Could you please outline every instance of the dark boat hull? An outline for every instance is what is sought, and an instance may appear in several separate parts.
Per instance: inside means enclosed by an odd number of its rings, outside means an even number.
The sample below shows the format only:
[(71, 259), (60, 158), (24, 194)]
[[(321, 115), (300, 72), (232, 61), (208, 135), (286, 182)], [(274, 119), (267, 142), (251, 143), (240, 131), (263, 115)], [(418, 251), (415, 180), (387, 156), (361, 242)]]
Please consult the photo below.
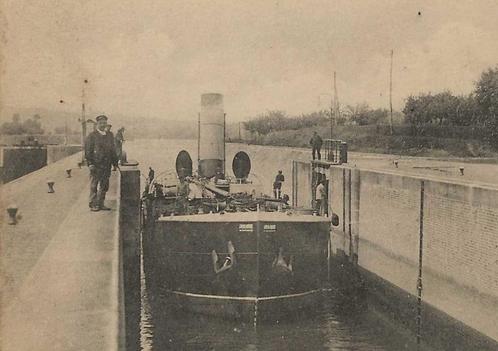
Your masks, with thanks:
[[(180, 216), (176, 218), (164, 218), (155, 222), (153, 228), (144, 234), (144, 262), (148, 284), (165, 292), (169, 300), (175, 307), (193, 312), (239, 319), (249, 322), (271, 319), (278, 319), (297, 311), (307, 310), (319, 304), (322, 290), (327, 282), (327, 261), (330, 225), (326, 219), (310, 216), (277, 214), (271, 215), (266, 214), (248, 213), (249, 214)], [(236, 263), (231, 270), (216, 274), (213, 264), (212, 252), (215, 251), (221, 265), (228, 255), (227, 242), (234, 243)], [(279, 255), (283, 257), (283, 268), (277, 264)]]
[(166, 291), (166, 295), (172, 307), (189, 312), (225, 318), (234, 319), (256, 324), (262, 321), (272, 321), (281, 319), (299, 312), (312, 310), (318, 306), (322, 300), (324, 289), (318, 289), (302, 293), (267, 297), (238, 297), (198, 294), (175, 291)]

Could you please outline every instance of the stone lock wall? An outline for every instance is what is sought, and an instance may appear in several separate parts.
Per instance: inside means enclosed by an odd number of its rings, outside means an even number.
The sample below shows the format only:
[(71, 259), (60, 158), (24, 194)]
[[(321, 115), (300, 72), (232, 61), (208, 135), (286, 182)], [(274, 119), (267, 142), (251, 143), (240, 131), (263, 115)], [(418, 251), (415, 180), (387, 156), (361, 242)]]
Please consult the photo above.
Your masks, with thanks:
[[(330, 200), (331, 208), (343, 221), (332, 233), (332, 252), (347, 256), (351, 262), (357, 261), (358, 267), (415, 298), (419, 297), (428, 310), (433, 308), (493, 340), (498, 341), (498, 284), (498, 189), (477, 185), (461, 184), (377, 171), (353, 169), (333, 166), (330, 170), (331, 188)], [(414, 314), (417, 306), (412, 306)]]

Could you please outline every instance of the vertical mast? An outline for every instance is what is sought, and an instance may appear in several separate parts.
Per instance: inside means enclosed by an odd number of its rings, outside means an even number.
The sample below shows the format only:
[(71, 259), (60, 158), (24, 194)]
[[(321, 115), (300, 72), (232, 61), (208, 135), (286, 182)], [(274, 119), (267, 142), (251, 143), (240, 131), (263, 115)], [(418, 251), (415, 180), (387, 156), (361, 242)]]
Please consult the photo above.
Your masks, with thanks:
[(226, 173), (226, 165), (225, 167), (226, 159), (226, 113), (224, 113), (223, 116), (223, 174), (225, 177)]
[(64, 133), (64, 145), (67, 145), (68, 143), (68, 128), (67, 115), (65, 115), (64, 120), (65, 118)]
[[(339, 116), (339, 106), (337, 89), (336, 80), (336, 73), (334, 70), (333, 82), (334, 94), (333, 119), (331, 122), (333, 124), (337, 123), (337, 120)], [(331, 139), (332, 137), (332, 124), (331, 126)]]
[(333, 137), (333, 125), (334, 107), (334, 98), (332, 94), (331, 96), (330, 113), (330, 139), (334, 138)]
[[(67, 145), (68, 143), (68, 117), (66, 113), (65, 109), (63, 109), (64, 115), (64, 145)], [(59, 101), (61, 105), (62, 104), (64, 103), (64, 100), (60, 99), (62, 100)]]
[(393, 116), (392, 97), (392, 84), (393, 64), (393, 50), (391, 50), (390, 61), (390, 93), (389, 97), (390, 105), (390, 133), (392, 136), (393, 132)]
[[(85, 84), (89, 82), (86, 78), (83, 83), (82, 90), (82, 99), (81, 120), (81, 144), (83, 150), (84, 148), (86, 136), (86, 121), (85, 100)], [(83, 151), (82, 153), (82, 163), (86, 162), (85, 161), (85, 156)]]
[(198, 136), (197, 140), (198, 142), (197, 148), (197, 152), (198, 158), (197, 156), (198, 166), (198, 171), (200, 175), (200, 136), (201, 138), (200, 129), (200, 111), (198, 114)]

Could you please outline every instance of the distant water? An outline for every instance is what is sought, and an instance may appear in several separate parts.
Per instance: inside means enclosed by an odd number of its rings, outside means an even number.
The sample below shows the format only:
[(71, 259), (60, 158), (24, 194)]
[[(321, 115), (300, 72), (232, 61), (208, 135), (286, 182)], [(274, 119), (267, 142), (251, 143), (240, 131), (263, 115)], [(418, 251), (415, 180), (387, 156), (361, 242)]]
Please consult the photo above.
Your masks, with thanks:
[[(147, 287), (143, 271), (141, 288), (142, 304), (140, 331), (140, 345), (143, 350), (273, 350), (345, 350), (366, 351), (387, 350), (391, 351), (408, 350), (417, 350), (415, 336), (398, 326), (390, 323), (388, 318), (376, 312), (365, 303), (360, 296), (350, 290), (346, 293), (339, 291), (331, 293), (325, 300), (322, 308), (319, 312), (296, 319), (292, 319), (275, 324), (261, 324), (257, 328), (239, 322), (197, 315), (174, 313), (168, 309), (162, 296), (156, 294)], [(173, 171), (176, 155), (183, 149), (188, 150), (195, 163), (196, 155), (196, 142), (191, 140), (136, 140), (128, 143), (126, 147), (129, 157), (139, 161), (142, 174), (146, 175), (149, 165), (156, 169), (156, 176), (160, 173), (167, 173)], [(277, 160), (275, 168), (280, 167)]]

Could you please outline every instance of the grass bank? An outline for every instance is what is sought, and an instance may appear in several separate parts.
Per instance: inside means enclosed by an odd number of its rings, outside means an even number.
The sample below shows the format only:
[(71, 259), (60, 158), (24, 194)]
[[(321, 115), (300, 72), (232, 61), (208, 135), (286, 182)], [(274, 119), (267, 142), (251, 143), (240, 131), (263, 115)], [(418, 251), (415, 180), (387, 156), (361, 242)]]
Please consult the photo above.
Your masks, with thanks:
[[(420, 135), (399, 135), (401, 128), (392, 135), (388, 135), (384, 130), (374, 126), (335, 126), (333, 133), (333, 138), (348, 142), (349, 151), (391, 154), (397, 154), (411, 156), (442, 157), (497, 157), (498, 153), (487, 142), (477, 139), (457, 137), (439, 137)], [(262, 145), (304, 147), (309, 147), (309, 140), (315, 130), (324, 138), (328, 138), (330, 134), (330, 127), (325, 125), (317, 127), (273, 132), (266, 135), (253, 136), (247, 139), (252, 143)]]

